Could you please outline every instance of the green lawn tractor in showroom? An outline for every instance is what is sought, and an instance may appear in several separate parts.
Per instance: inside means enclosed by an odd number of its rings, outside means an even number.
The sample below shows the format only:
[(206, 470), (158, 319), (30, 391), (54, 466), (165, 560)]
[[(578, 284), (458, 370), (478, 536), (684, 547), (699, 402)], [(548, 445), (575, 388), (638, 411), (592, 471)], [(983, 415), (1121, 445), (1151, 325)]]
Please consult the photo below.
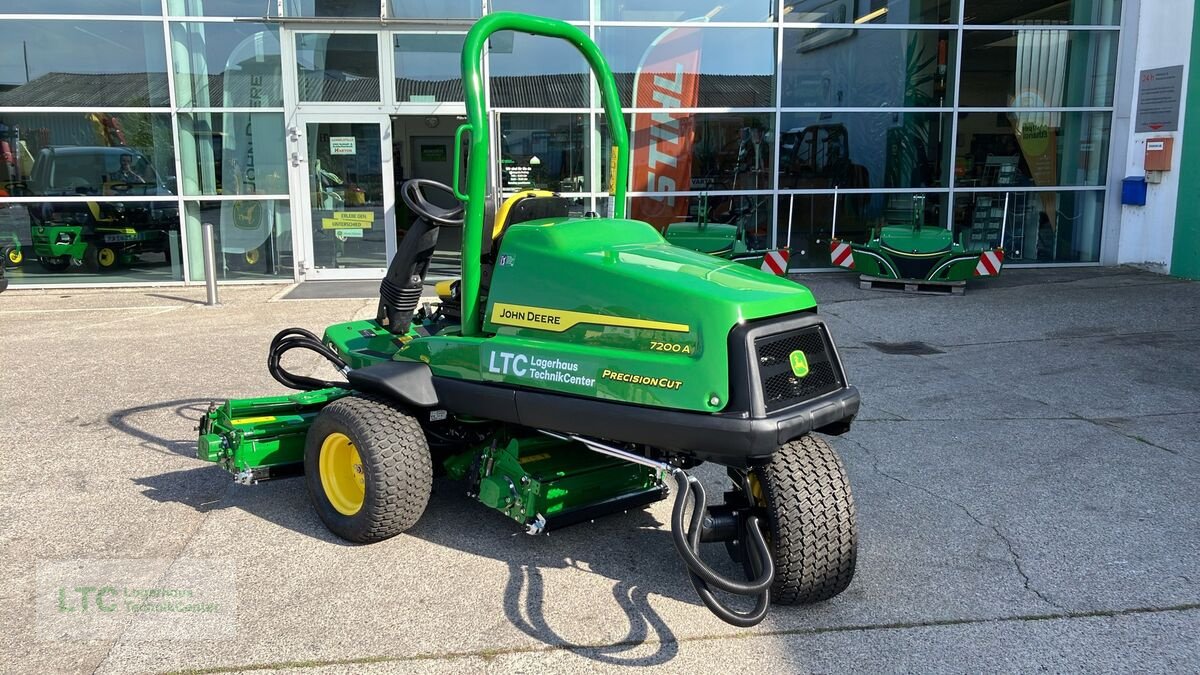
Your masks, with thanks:
[[(922, 282), (963, 282), (978, 277), (998, 276), (1003, 265), (1004, 251), (1001, 247), (968, 247), (954, 237), (951, 231), (942, 227), (924, 225), (924, 195), (914, 196), (911, 224), (887, 225), (872, 231), (865, 243), (854, 243), (838, 239), (836, 235), (836, 198), (835, 194), (835, 217), (830, 243), (831, 260), (834, 265), (856, 271), (865, 277), (877, 279)], [(1003, 241), (1005, 228), (1002, 224), (999, 241)], [(1006, 201), (1004, 217), (1006, 222), (1007, 208)]]
[[(859, 408), (859, 393), (848, 382), (831, 337), (807, 289), (762, 271), (669, 244), (650, 224), (624, 219), (630, 147), (614, 79), (598, 48), (584, 32), (561, 21), (500, 12), (479, 20), (466, 36), (462, 62), (469, 122), (457, 132), (457, 146), (470, 134), (466, 194), (459, 193), (457, 170), (453, 188), (418, 178), (403, 183), (402, 198), (417, 218), (400, 243), (384, 279), (376, 318), (331, 325), (322, 338), (301, 329), (284, 329), (269, 348), (268, 370), (298, 394), (215, 403), (201, 419), (198, 453), (248, 483), (302, 472), (317, 514), (334, 533), (352, 542), (377, 542), (410, 529), (425, 511), (435, 472), (462, 482), (464, 491), (532, 535), (651, 504), (676, 491), (671, 520), (672, 540), (703, 603), (726, 622), (745, 627), (761, 622), (770, 605), (818, 602), (842, 592), (853, 576), (856, 552), (855, 510), (843, 464), (819, 433), (845, 433)], [(489, 183), (489, 129), (479, 60), (490, 34), (509, 30), (563, 39), (580, 50), (595, 72), (618, 151), (613, 218), (568, 217), (568, 200), (552, 194), (516, 194), (492, 215), (497, 188)], [(463, 227), (463, 278), (441, 303), (421, 303), (423, 281), (442, 227)], [(319, 352), (347, 377), (343, 383), (289, 373), (280, 363), (284, 353), (297, 348)], [(686, 472), (705, 461), (726, 466), (729, 482), (722, 504), (709, 505), (702, 484)], [(744, 581), (719, 574), (698, 556), (701, 542), (724, 542), (748, 577)], [(426, 198), (432, 189), (452, 192), (464, 204), (449, 210), (434, 205)], [(737, 609), (717, 592), (741, 596), (747, 609)]]

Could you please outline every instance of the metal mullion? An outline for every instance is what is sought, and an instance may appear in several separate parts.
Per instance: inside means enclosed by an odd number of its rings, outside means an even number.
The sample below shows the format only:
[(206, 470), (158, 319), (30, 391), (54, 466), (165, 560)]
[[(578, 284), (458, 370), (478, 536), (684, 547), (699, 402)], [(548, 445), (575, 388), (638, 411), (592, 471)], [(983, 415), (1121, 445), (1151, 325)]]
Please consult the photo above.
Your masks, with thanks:
[[(955, 30), (956, 40), (955, 57), (953, 65), (954, 79), (949, 146), (948, 188), (946, 229), (953, 232), (953, 222), (955, 202), (956, 176), (956, 153), (960, 112), (960, 99), (962, 79), (962, 64), (965, 11), (966, 0), (959, 0), (958, 5), (958, 15)], [(945, 154), (947, 149), (943, 148), (941, 152)], [(1002, 247), (1004, 242), (999, 242)]]
[(697, 190), (675, 191), (666, 192), (660, 191), (630, 191), (626, 194), (631, 197), (682, 196), (723, 195), (739, 195), (770, 196), (774, 194), (774, 191), (770, 189), (750, 190), (741, 189), (725, 190), (710, 190)]
[(117, 195), (77, 195), (50, 195), (28, 196), (12, 196), (0, 198), (0, 202), (9, 203), (86, 203), (90, 202), (103, 203), (113, 203), (136, 202), (144, 203), (153, 202), (166, 203), (178, 200), (179, 195), (169, 195), (159, 196), (151, 195), (139, 196)]
[(781, 108), (781, 112), (786, 113), (812, 114), (863, 113), (886, 113), (890, 114), (899, 113), (909, 114), (918, 113), (946, 113), (953, 112), (954, 108), (949, 106), (931, 107), (915, 107), (856, 106), (852, 107), (787, 107)]
[(949, 187), (839, 187), (835, 190), (831, 187), (782, 187), (779, 191), (780, 195), (831, 195), (835, 192), (841, 195), (908, 195), (908, 193), (918, 192), (924, 195), (946, 195), (950, 191)]
[(177, 112), (188, 114), (202, 114), (243, 113), (249, 114), (260, 113), (285, 113), (284, 107), (247, 107), (243, 106), (233, 107), (218, 107), (208, 106), (204, 107), (184, 106), (177, 109)]
[(867, 23), (860, 24), (850, 23), (825, 23), (803, 22), (783, 22), (784, 30), (793, 29), (811, 30), (816, 29), (834, 29), (843, 30), (847, 29), (862, 30), (938, 30), (942, 31), (950, 30), (953, 24), (910, 24), (888, 23), (875, 24)]
[(118, 22), (137, 21), (150, 23), (163, 21), (164, 16), (128, 15), (105, 15), (83, 14), (18, 14), (0, 13), (0, 21), (17, 21), (21, 20), (40, 21), (70, 21), (74, 22), (81, 21), (111, 21)]
[(167, 19), (167, 0), (160, 0), (162, 15), (161, 22), (164, 39), (165, 59), (170, 109), (170, 119), (176, 180), (177, 228), (180, 246), (178, 253), (181, 263), (181, 272), (185, 286), (190, 285), (190, 266), (188, 258), (188, 251), (186, 225), (186, 206), (182, 193), (184, 177), (180, 149), (178, 101), (176, 90), (176, 75), (171, 28), (171, 24)]
[(1075, 192), (1102, 191), (1108, 189), (1105, 184), (1099, 185), (1069, 185), (1047, 186), (985, 186), (956, 188), (962, 192), (996, 193), (1039, 192)]
[(1100, 113), (1113, 112), (1114, 106), (1069, 106), (1047, 107), (963, 107), (958, 110), (965, 113), (1068, 113), (1081, 112), (1085, 113), (1092, 112)]
[[(613, 27), (652, 28), (673, 28), (696, 25), (692, 22), (682, 21), (635, 21), (597, 20), (593, 25), (598, 28)], [(776, 27), (776, 22), (769, 21), (749, 22), (744, 21), (734, 22), (718, 22), (708, 21), (700, 25), (704, 28), (761, 28), (770, 29)]]
[(1040, 31), (1120, 31), (1121, 25), (1102, 25), (1084, 24), (1078, 25), (1056, 24), (972, 24), (963, 26), (964, 30), (973, 30), (999, 32), (1014, 32), (1031, 30)]
[(202, 194), (198, 195), (182, 195), (182, 198), (187, 201), (213, 201), (217, 202), (226, 201), (263, 201), (280, 200), (285, 201), (289, 199), (290, 195), (277, 193), (251, 193), (232, 195), (222, 194), (206, 195)]
[[(778, 249), (779, 209), (780, 200), (779, 195), (780, 181), (779, 176), (781, 169), (780, 159), (782, 112), (783, 28), (783, 16), (782, 12), (783, 0), (778, 0), (775, 4), (775, 15), (774, 30), (776, 45), (774, 115), (773, 144), (771, 161), (772, 171), (772, 223), (770, 245), (771, 249)], [(791, 242), (792, 234), (789, 229), (787, 241)]]
[(49, 106), (16, 106), (0, 107), (0, 113), (27, 114), (70, 113), (90, 113), (95, 112), (118, 113), (169, 113), (171, 109), (170, 105), (160, 107), (92, 106), (53, 107)]

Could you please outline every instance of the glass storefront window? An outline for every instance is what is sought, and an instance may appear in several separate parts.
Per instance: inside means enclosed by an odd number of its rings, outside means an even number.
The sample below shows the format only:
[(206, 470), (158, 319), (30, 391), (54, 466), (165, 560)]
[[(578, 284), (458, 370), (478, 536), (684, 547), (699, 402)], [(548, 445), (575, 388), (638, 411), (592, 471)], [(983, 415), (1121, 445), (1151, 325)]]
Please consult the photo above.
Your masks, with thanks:
[(167, 0), (167, 11), (170, 16), (229, 17), (255, 17), (274, 16), (278, 15), (275, 2), (266, 3), (250, 2), (244, 0)]
[[(774, 115), (770, 113), (678, 113), (667, 116), (661, 113), (626, 114), (626, 123), (631, 135), (630, 190), (636, 192), (712, 191), (773, 190)], [(600, 116), (598, 123), (601, 139), (601, 189), (607, 189), (610, 178), (612, 144), (606, 119)]]
[[(624, 107), (632, 105), (635, 80), (642, 88), (637, 98), (645, 101), (655, 94), (662, 99), (661, 105), (671, 107), (708, 107), (723, 108), (775, 106), (775, 29), (688, 25), (674, 28), (605, 26), (596, 29), (596, 41), (612, 68)], [(639, 70), (650, 77), (636, 79)]]
[(520, 33), (502, 32), (489, 39), (489, 69), (492, 107), (527, 107), (588, 108), (589, 74), (590, 70), (583, 56), (570, 44), (565, 41)]
[(953, 77), (954, 33), (946, 30), (894, 30), (834, 28), (785, 29), (783, 41), (782, 90), (782, 106), (823, 108), (888, 106), (893, 107), (939, 107), (952, 105)]
[(776, 3), (756, 0), (597, 0), (598, 9), (597, 18), (602, 21), (648, 21), (679, 22), (693, 20), (705, 20), (715, 22), (740, 22), (773, 21)]
[(958, 0), (784, 0), (783, 17), (786, 22), (849, 24), (889, 23), (894, 24), (928, 24), (953, 23), (957, 22)]
[(328, 17), (332, 18), (343, 17), (368, 18), (373, 17), (377, 18), (381, 16), (381, 7), (378, 0), (284, 0), (284, 15), (300, 17)]
[[(417, 19), (476, 18), (481, 16), (482, 4), (481, 0), (389, 0), (389, 16), (395, 18)], [(376, 0), (375, 5), (377, 9), (379, 4)]]
[(297, 81), (300, 102), (380, 102), (378, 47), (376, 35), (372, 33), (305, 33), (296, 36)]
[(1101, 185), (1105, 182), (1111, 114), (1082, 112), (1032, 112), (1011, 111), (998, 113), (988, 112), (960, 113), (955, 163), (956, 186), (961, 188), (1011, 186)]
[(702, 223), (736, 225), (743, 231), (747, 246), (753, 250), (766, 249), (770, 244), (772, 195), (745, 195), (733, 193), (720, 193), (686, 196), (663, 194), (631, 197), (629, 203), (629, 217), (646, 222), (663, 231), (673, 223)]
[(951, 113), (882, 112), (876, 113), (831, 112), (827, 113), (784, 113), (781, 118), (780, 155), (780, 189), (844, 189), (945, 187), (949, 182), (950, 145), (942, 140), (950, 136)]
[(586, 149), (587, 119), (586, 114), (558, 113), (501, 113), (500, 118), (501, 142), (501, 155), (500, 162), (502, 192), (513, 192), (535, 188), (567, 193), (587, 192), (590, 184)]
[(1118, 25), (1121, 20), (1121, 0), (1062, 0), (1054, 2), (997, 2), (993, 0), (965, 0), (964, 24), (1031, 24)]
[(177, 102), (180, 107), (282, 107), (282, 96), (280, 50), (277, 27), (262, 24), (244, 23), (175, 23), (171, 25)]
[[(58, 201), (12, 204), (0, 203), (0, 241), (19, 250), (20, 264), (8, 266), (4, 274), (14, 284), (59, 284), (182, 281), (178, 209), (176, 200), (148, 201), (131, 197), (127, 200)], [(132, 191), (140, 197), (142, 191)]]
[(588, 0), (557, 0), (553, 2), (547, 2), (543, 0), (492, 0), (489, 4), (489, 11), (493, 12), (502, 11), (511, 11), (531, 14), (571, 21), (587, 21), (589, 17)]
[(161, 9), (160, 0), (43, 0), (39, 2), (8, 2), (0, 13), (15, 14), (78, 15), (82, 14), (99, 15), (108, 15), (159, 16)]
[(214, 242), (217, 255), (217, 272), (220, 279), (292, 278), (294, 266), (289, 202), (285, 200), (238, 200), (227, 201), (189, 202), (185, 204), (185, 230), (189, 246), (189, 273), (194, 281), (203, 281), (202, 224), (206, 222), (213, 224)]
[(169, 98), (162, 24), (158, 22), (9, 20), (3, 23), (4, 33), (10, 37), (0, 41), (0, 94), (0, 107), (60, 106), (83, 107), (148, 107), (169, 105)]
[(1032, 28), (1012, 31), (968, 31), (963, 34), (962, 84), (959, 104), (974, 107), (1095, 107), (1111, 105), (1114, 91), (1118, 35), (1112, 31), (1077, 31)]
[(1006, 263), (1093, 262), (1099, 260), (1099, 247), (1105, 195), (1103, 190), (1070, 191), (957, 192), (955, 197), (954, 230), (964, 244), (975, 246), (994, 246), (1000, 243), (1002, 231)]
[(0, 161), (0, 183), (12, 195), (109, 195), (163, 196), (175, 194), (174, 148), (168, 113), (98, 112), (87, 113), (0, 113), (0, 138), (14, 155), (13, 161)]
[(288, 171), (285, 155), (285, 145), (280, 141), (284, 136), (284, 119), (281, 113), (228, 112), (224, 113), (180, 113), (179, 118), (180, 158), (183, 174), (184, 195), (288, 194)]
[(398, 33), (393, 35), (396, 97), (399, 103), (428, 103), (464, 100), (460, 61), (460, 55), (465, 39), (465, 33)]
[[(886, 225), (911, 225), (913, 220), (915, 197), (924, 196), (924, 225), (946, 227), (946, 193), (838, 193), (836, 201), (837, 216), (836, 233), (838, 239), (865, 243), (873, 230)], [(816, 268), (831, 267), (830, 246), (834, 218), (835, 198), (833, 194), (783, 194), (779, 196), (777, 247), (790, 247), (790, 265), (794, 268)], [(787, 228), (791, 224), (790, 236)]]

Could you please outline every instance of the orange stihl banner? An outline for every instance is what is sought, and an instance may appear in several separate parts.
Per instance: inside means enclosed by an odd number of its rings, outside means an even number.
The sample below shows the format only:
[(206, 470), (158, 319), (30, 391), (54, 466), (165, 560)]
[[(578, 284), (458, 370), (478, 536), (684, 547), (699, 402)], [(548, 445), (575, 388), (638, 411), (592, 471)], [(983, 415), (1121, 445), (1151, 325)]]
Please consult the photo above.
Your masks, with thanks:
[[(686, 26), (667, 30), (657, 37), (645, 53), (635, 75), (634, 90), (634, 105), (639, 108), (661, 109), (665, 112), (633, 114), (632, 126), (633, 153), (631, 169), (631, 190), (635, 192), (672, 192), (690, 189), (693, 130), (692, 114), (666, 112), (674, 108), (689, 108), (698, 106), (701, 31), (697, 28)], [(631, 218), (650, 223), (661, 230), (671, 223), (688, 219), (687, 199), (661, 195), (632, 199)]]

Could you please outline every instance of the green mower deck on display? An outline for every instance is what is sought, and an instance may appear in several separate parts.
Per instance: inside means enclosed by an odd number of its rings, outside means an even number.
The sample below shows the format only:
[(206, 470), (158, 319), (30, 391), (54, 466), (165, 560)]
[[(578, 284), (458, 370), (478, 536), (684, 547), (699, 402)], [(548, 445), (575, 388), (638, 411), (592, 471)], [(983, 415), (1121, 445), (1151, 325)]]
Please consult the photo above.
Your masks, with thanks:
[[(598, 48), (584, 32), (562, 21), (498, 12), (476, 22), (465, 39), (462, 66), (468, 121), (456, 134), (456, 154), (468, 142), (466, 193), (461, 193), (457, 164), (452, 187), (417, 178), (404, 182), (400, 195), (415, 216), (381, 283), (377, 318), (331, 325), (321, 337), (295, 327), (280, 332), (269, 347), (268, 368), (275, 380), (302, 393), (215, 403), (201, 421), (198, 453), (246, 483), (302, 472), (315, 509), (334, 534), (364, 544), (399, 534), (416, 523), (426, 508), (435, 473), (444, 473), (472, 497), (532, 535), (651, 504), (675, 492), (671, 521), (672, 540), (703, 603), (726, 622), (746, 627), (761, 622), (770, 605), (818, 602), (844, 591), (854, 572), (856, 545), (855, 511), (843, 465), (822, 436), (845, 433), (859, 409), (859, 394), (848, 382), (832, 338), (808, 289), (766, 272), (674, 245), (649, 224), (625, 218), (630, 152), (615, 81)], [(488, 37), (502, 30), (563, 39), (580, 51), (595, 73), (616, 150), (611, 218), (568, 217), (569, 199), (531, 190), (500, 201), (489, 170), (490, 127), (480, 63)], [(440, 302), (421, 303), (424, 281), (441, 227), (463, 227), (462, 281), (439, 285)], [(290, 374), (280, 361), (293, 348), (318, 352), (337, 367), (346, 381), (328, 381)], [(726, 465), (730, 481), (723, 504), (708, 505), (704, 487), (686, 472), (704, 461)], [(699, 558), (700, 542), (724, 542), (749, 579), (732, 580), (716, 572)], [(432, 189), (454, 194), (463, 205), (450, 209), (431, 205), (424, 193)], [(753, 609), (733, 610), (716, 592), (752, 598)]]

